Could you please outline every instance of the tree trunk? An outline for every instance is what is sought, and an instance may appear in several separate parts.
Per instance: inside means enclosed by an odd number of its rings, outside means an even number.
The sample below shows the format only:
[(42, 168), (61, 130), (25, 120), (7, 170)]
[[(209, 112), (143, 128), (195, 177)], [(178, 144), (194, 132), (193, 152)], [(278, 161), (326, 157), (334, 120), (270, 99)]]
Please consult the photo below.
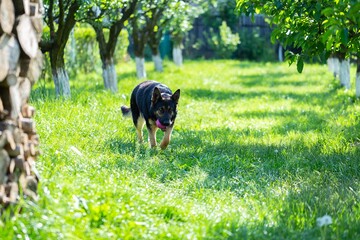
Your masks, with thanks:
[(345, 89), (349, 90), (351, 86), (350, 81), (350, 63), (349, 59), (340, 59), (340, 71), (339, 76), (341, 85), (345, 87)]
[(53, 80), (55, 85), (55, 89), (56, 97), (58, 98), (60, 97), (69, 98), (71, 97), (71, 93), (69, 81), (69, 77), (68, 75), (65, 67), (64, 54), (65, 45), (64, 44), (63, 48), (55, 47), (50, 50), (50, 61), (52, 72)]
[(283, 62), (284, 61), (283, 56), (284, 56), (283, 53), (283, 49), (282, 45), (279, 44), (278, 49), (278, 60), (279, 62)]
[(139, 79), (146, 78), (145, 61), (144, 57), (135, 57), (136, 66), (137, 78)]
[(360, 52), (357, 57), (357, 62), (356, 77), (356, 97), (358, 97), (359, 99), (360, 95)]
[(65, 98), (70, 98), (71, 96), (71, 94), (69, 82), (69, 78), (64, 66), (52, 66), (52, 73), (55, 86), (56, 98), (57, 96), (57, 98), (61, 96)]
[(163, 65), (161, 57), (159, 51), (155, 56), (153, 53), (152, 58), (152, 59), (154, 63), (155, 70), (158, 72), (163, 72)]
[(332, 72), (335, 79), (338, 75), (339, 77), (339, 58), (333, 56), (333, 57), (328, 58), (327, 61), (328, 67), (330, 72)]
[(182, 66), (183, 62), (182, 52), (181, 47), (181, 45), (174, 45), (173, 50), (173, 59), (174, 63), (178, 66)]
[(113, 59), (109, 60), (106, 60), (102, 67), (103, 72), (103, 76), (105, 89), (107, 89), (115, 93), (118, 91), (117, 82), (117, 76), (115, 68)]

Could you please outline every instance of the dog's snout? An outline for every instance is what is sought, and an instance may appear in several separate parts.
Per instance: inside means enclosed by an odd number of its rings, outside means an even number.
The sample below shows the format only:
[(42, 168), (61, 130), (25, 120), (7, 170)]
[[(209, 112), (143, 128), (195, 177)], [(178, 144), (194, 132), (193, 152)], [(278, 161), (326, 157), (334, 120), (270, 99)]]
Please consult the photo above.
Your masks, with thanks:
[(165, 126), (169, 126), (171, 123), (172, 122), (168, 119), (164, 119), (162, 122), (163, 125)]

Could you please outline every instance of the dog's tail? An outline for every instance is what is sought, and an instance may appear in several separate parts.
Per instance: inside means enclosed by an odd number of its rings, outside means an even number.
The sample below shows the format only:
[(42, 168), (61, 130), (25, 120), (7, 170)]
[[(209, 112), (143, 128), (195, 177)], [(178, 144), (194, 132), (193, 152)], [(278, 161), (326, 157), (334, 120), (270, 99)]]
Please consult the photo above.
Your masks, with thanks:
[(131, 108), (124, 106), (122, 106), (121, 109), (122, 113), (124, 117), (130, 117), (131, 115)]

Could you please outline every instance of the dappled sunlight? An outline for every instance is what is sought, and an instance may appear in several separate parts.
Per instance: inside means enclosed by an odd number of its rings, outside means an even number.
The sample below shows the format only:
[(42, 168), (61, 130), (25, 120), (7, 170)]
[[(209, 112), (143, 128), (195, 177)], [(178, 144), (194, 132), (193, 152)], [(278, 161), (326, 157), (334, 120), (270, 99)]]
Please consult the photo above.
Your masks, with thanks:
[[(115, 235), (132, 232), (137, 229), (136, 236), (153, 235), (157, 231), (175, 236), (191, 236), (195, 239), (203, 236), (264, 237), (281, 236), (285, 238), (290, 233), (316, 235), (316, 218), (328, 214), (338, 221), (358, 222), (357, 211), (354, 207), (355, 195), (360, 187), (359, 180), (359, 109), (358, 102), (351, 100), (351, 93), (344, 93), (333, 83), (331, 74), (326, 73), (323, 66), (307, 65), (302, 75), (286, 64), (274, 63), (265, 64), (233, 61), (190, 61), (178, 70), (170, 63), (166, 63), (169, 68), (162, 74), (149, 71), (149, 78), (163, 82), (173, 89), (181, 88), (177, 117), (170, 145), (167, 150), (151, 149), (147, 141), (138, 144), (132, 120), (121, 117), (120, 105), (128, 105), (132, 88), (138, 83), (133, 74), (134, 68), (127, 64), (119, 72), (119, 94), (113, 94), (104, 91), (97, 80), (92, 82), (83, 77), (75, 84), (72, 99), (68, 100), (55, 100), (51, 95), (52, 87), (36, 90), (30, 101), (38, 110), (36, 119), (44, 153), (39, 159), (39, 169), (44, 179), (41, 185), (51, 193), (44, 193), (44, 202), (50, 210), (47, 214), (52, 221), (37, 220), (50, 229), (59, 217), (71, 220), (62, 228), (71, 232), (72, 226), (80, 224), (84, 227), (83, 232), (99, 229)], [(161, 140), (163, 133), (158, 130), (157, 141)], [(144, 140), (148, 139), (148, 132), (144, 128)], [(353, 214), (347, 213), (347, 209), (353, 209)], [(44, 213), (39, 209), (39, 217)]]

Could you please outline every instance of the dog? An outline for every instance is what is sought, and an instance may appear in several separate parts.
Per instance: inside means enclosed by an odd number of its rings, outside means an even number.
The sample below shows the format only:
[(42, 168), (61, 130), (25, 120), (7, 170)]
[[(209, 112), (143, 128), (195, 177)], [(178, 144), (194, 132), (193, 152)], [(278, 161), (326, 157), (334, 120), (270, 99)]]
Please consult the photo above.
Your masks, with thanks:
[(156, 140), (156, 133), (159, 128), (164, 132), (164, 136), (160, 144), (162, 150), (166, 149), (170, 142), (172, 132), (177, 114), (177, 107), (180, 96), (180, 89), (176, 90), (174, 93), (165, 85), (155, 81), (145, 81), (136, 86), (132, 92), (130, 102), (130, 108), (125, 106), (121, 107), (122, 114), (126, 117), (132, 115), (132, 119), (135, 126), (139, 142), (143, 142), (143, 128), (145, 123), (149, 134), (150, 145), (153, 149), (157, 145)]

